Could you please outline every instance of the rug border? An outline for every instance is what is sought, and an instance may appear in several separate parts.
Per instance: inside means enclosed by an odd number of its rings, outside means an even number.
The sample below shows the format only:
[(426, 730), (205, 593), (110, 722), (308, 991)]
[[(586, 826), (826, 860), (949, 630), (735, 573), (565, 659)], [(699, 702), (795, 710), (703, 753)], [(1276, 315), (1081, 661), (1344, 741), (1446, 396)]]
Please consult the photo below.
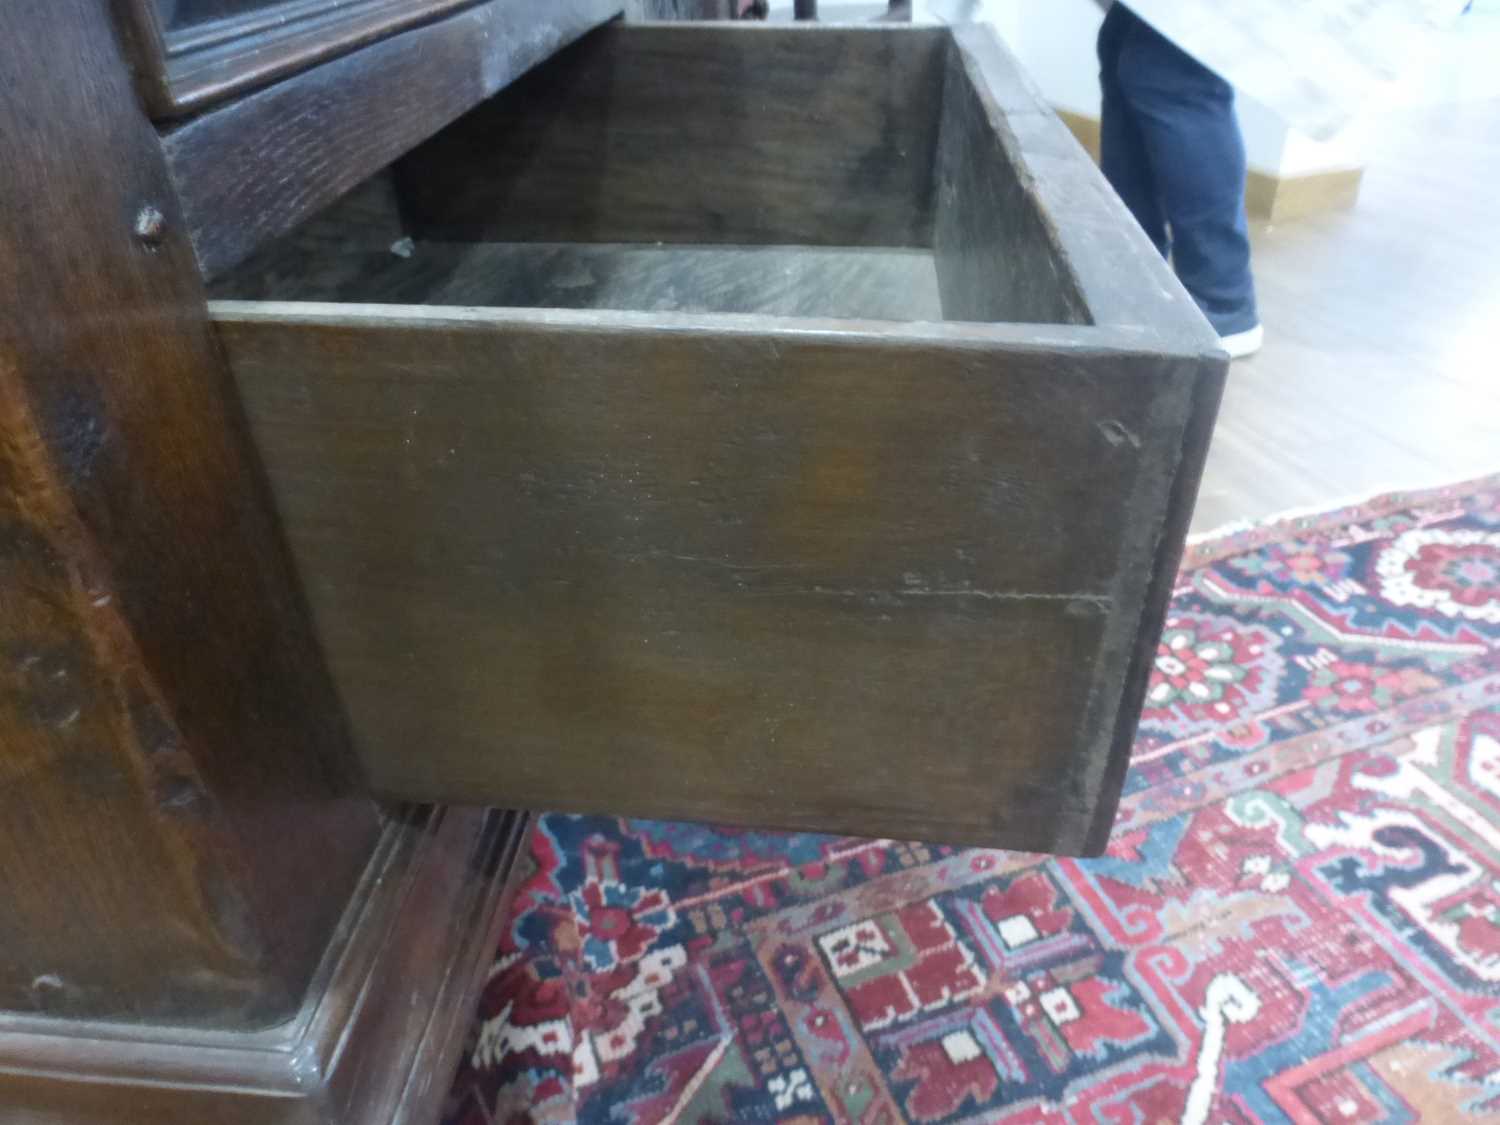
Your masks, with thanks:
[(1340, 502), (1338, 507), (1323, 509), (1309, 507), (1289, 509), (1256, 521), (1237, 521), (1206, 532), (1189, 535), (1180, 568), (1181, 574), (1196, 570), (1231, 556), (1262, 548), (1268, 544), (1322, 530), (1429, 504), (1436, 501), (1462, 499), (1480, 492), (1500, 489), (1500, 471), (1459, 482), (1420, 489), (1378, 491), (1360, 500)]

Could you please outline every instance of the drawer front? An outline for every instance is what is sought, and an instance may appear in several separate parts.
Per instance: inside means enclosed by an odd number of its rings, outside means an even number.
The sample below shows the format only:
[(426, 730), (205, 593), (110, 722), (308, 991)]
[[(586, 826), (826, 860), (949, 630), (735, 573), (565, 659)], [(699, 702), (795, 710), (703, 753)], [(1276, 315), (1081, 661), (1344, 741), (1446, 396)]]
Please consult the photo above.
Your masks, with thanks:
[[(1044, 132), (1025, 85), (998, 86), (963, 41), (940, 41), (945, 66), (907, 66), (908, 81), (940, 85), (893, 110), (912, 132), (909, 104), (925, 104), (935, 138), (910, 145), (927, 176), (867, 164), (912, 210), (887, 220), (890, 202), (861, 201), (860, 243), (846, 260), (875, 263), (868, 244), (931, 245), (940, 306), (972, 321), (927, 323), (665, 310), (630, 285), (639, 310), (483, 307), (482, 288), (524, 242), (526, 270), (554, 260), (558, 240), (628, 241), (615, 183), (646, 194), (653, 167), (665, 194), (683, 166), (654, 159), (643, 139), (670, 126), (713, 135), (700, 116), (725, 111), (703, 95), (726, 74), (758, 73), (771, 86), (796, 80), (798, 105), (852, 86), (846, 69), (807, 61), (888, 57), (893, 31), (617, 28), (547, 65), (598, 67), (610, 112), (596, 83), (571, 117), (565, 97), (536, 100), (560, 134), (550, 145), (531, 121), (512, 136), (492, 122), (517, 119), (527, 102), (495, 103), (413, 158), (397, 181), (440, 177), (454, 206), (421, 192), (406, 211), (448, 241), (382, 257), (374, 282), (340, 274), (339, 294), (409, 294), (392, 270), (482, 307), (236, 300), (213, 306), (330, 661), (374, 786), (399, 797), (679, 818), (1068, 852), (1098, 849), (1106, 836), (1224, 371), (1208, 334), (1159, 262), (1094, 189), (1087, 158)], [(815, 134), (758, 119), (741, 130), (765, 177), (812, 168), (847, 189), (866, 145), (882, 145), (879, 112), (799, 165)], [(722, 223), (688, 224), (702, 203), (661, 207), (627, 255), (675, 254), (665, 292), (679, 290)], [(776, 214), (819, 187), (802, 179), (738, 225), (738, 241), (811, 242), (806, 217)], [(677, 110), (636, 90), (632, 53), (679, 53)], [(1062, 168), (1076, 215), (1049, 213), (1047, 193), (1022, 168), (1031, 143)], [(598, 193), (543, 212), (529, 207), (507, 226), (504, 201), (542, 184)], [(581, 120), (611, 156), (592, 182), (571, 138)], [(1140, 290), (1170, 298), (1152, 322), (1139, 317)], [(503, 292), (582, 292), (570, 272), (553, 290), (516, 282)], [(937, 32), (913, 32), (914, 59), (929, 59)], [(791, 76), (756, 59), (799, 59)], [(478, 151), (469, 180), (459, 173), (468, 147)], [(754, 182), (732, 188), (751, 205)]]
[(122, 14), (129, 42), (136, 54), (136, 70), (153, 117), (179, 117), (326, 59), (350, 51), (406, 27), (476, 4), (477, 0), (124, 0)]

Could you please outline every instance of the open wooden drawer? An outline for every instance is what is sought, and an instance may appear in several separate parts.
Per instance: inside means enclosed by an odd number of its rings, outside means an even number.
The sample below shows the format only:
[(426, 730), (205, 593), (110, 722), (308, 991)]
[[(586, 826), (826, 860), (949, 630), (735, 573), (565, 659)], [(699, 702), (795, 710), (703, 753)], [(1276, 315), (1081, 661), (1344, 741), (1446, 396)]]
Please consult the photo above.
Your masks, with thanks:
[(591, 34), (403, 159), (388, 178), (402, 229), (371, 228), (367, 192), (220, 283), (213, 309), (365, 767), (378, 791), (407, 798), (683, 818), (1067, 852), (1102, 848), (1115, 804), (1226, 368), (1213, 334), (1081, 151), (986, 29), (615, 25)]

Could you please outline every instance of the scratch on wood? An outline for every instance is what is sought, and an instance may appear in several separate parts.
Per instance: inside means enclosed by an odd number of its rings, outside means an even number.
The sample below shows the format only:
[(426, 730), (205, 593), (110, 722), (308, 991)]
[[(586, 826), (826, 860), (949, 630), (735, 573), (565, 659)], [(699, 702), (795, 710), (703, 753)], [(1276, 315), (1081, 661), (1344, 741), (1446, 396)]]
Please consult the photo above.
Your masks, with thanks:
[(1089, 605), (1106, 612), (1113, 606), (1113, 600), (1110, 596), (1086, 593), (1001, 591), (967, 588), (914, 588), (910, 586), (892, 589), (844, 589), (815, 586), (804, 588), (749, 591), (752, 595), (797, 596), (809, 596), (857, 599), (950, 598), (958, 599), (969, 598), (991, 601), (1016, 602), (1057, 602)]
[(796, 563), (773, 563), (759, 564), (739, 563), (711, 557), (672, 553), (664, 551), (648, 551), (627, 556), (627, 562), (643, 562), (667, 559), (691, 563), (697, 563), (735, 571), (765, 571), (806, 569), (806, 564)]
[(1141, 438), (1118, 420), (1112, 419), (1106, 419), (1097, 423), (1097, 428), (1105, 439), (1111, 446), (1118, 447), (1126, 444), (1135, 449), (1140, 449), (1142, 445)]

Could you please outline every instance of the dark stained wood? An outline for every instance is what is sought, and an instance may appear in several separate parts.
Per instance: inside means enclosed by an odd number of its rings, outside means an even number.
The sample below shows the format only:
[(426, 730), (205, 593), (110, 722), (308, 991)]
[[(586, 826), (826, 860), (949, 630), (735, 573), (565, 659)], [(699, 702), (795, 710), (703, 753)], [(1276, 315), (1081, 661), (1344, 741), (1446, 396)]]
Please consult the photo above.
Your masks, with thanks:
[(765, 318), (219, 303), (213, 306), (374, 787), (410, 797), (689, 818), (1071, 852), (1096, 844), (1113, 811), (1101, 792), (1107, 758), (1125, 753), (1135, 714), (1121, 706), (1132, 652), (1155, 642), (1140, 629), (1186, 441), (1194, 440), (1203, 360), (1141, 349), (1130, 332), (1076, 328), (873, 325)]
[(369, 177), (332, 205), (295, 227), (292, 231), (263, 245), (245, 261), (209, 283), (210, 296), (228, 296), (253, 287), (257, 291), (312, 284), (308, 278), (334, 288), (351, 273), (351, 264), (369, 255), (390, 255), (406, 236), (391, 175), (388, 170)]
[(202, 273), (211, 277), (242, 260), (258, 246), (304, 220), (580, 34), (620, 12), (620, 0), (491, 0), (433, 23), (402, 32), (351, 54), (322, 64), (196, 118), (167, 134), (162, 143)]
[(389, 255), (406, 235), (390, 173), (385, 170), (365, 180), (326, 209), (320, 211), (285, 235), (267, 242), (242, 262), (208, 284), (210, 296), (227, 296), (254, 291), (256, 295), (285, 286), (307, 286), (313, 278), (333, 289), (351, 273), (351, 264), (373, 255)]
[(947, 38), (940, 28), (801, 28), (737, 22), (706, 25), (601, 28), (422, 146), (398, 165), (398, 182), (415, 236), (450, 241), (781, 243), (854, 246), (930, 247), (932, 164)]
[(413, 809), (389, 824), (316, 978), (290, 1021), (255, 1035), (198, 1032), (159, 1026), (89, 1025), (0, 1013), (0, 1101), (6, 1120), (82, 1125), (429, 1125), (438, 1115), (511, 894), (526, 865), (520, 861), (529, 822), (525, 813)]
[[(1132, 747), (1167, 616), (1226, 381), (1227, 363), (1210, 360), (1199, 365), (1167, 506), (1167, 518), (1159, 533), (1143, 610), (1136, 627), (1137, 634), (1126, 673), (1114, 743), (1099, 784), (1099, 802), (1112, 810), (1117, 806), (1130, 763)], [(1103, 853), (1108, 844), (1114, 814), (1096, 819), (1085, 850), (1091, 854)]]
[[(947, 74), (938, 162), (939, 187), (934, 244), (945, 309), (952, 319), (1048, 319), (1136, 327), (1149, 326), (1168, 346), (1199, 350), (1216, 345), (1210, 328), (1171, 271), (1085, 153), (987, 24), (966, 24), (950, 28), (954, 49)], [(1016, 316), (1017, 301), (1031, 301), (1032, 315)]]
[(213, 289), (224, 298), (675, 311), (907, 320), (941, 320), (943, 315), (931, 253), (909, 249), (755, 246), (745, 247), (622, 244), (476, 243), (414, 242), (360, 251), (337, 247), (295, 257), (305, 270), (290, 274), (285, 256), (263, 271), (227, 277)]
[[(1209, 357), (1218, 345), (1212, 329), (1087, 155), (988, 24), (964, 24), (952, 28), (953, 46), (945, 81), (934, 240), (939, 283), (946, 314), (982, 319), (999, 311), (1014, 316), (1015, 300), (1031, 301), (1033, 314), (1149, 332), (1163, 349), (1198, 354), (1197, 380), (1150, 582), (1129, 661), (1115, 742), (1099, 780), (1100, 804), (1111, 809), (1117, 804), (1181, 553), (1194, 508), (1227, 372), (1227, 362)], [(1096, 819), (1087, 850), (1099, 852), (1107, 845), (1111, 818)], [(1049, 279), (1026, 295), (1017, 292), (1017, 277)]]
[(367, 943), (358, 954), (370, 963), (364, 988), (357, 993), (341, 984), (329, 990), (334, 996), (349, 996), (347, 1014), (336, 1008), (315, 1029), (324, 1062), (321, 1096), (326, 1120), (341, 1125), (428, 1125), (437, 1119), (464, 1044), (478, 995), (498, 943), (499, 930), (519, 880), (531, 870), (524, 853), (530, 830), (530, 814), (495, 810), (417, 808), (399, 842), (414, 855), (394, 880), (382, 873), (378, 894), (390, 895), (386, 885), (395, 882), (400, 899), (362, 915), (356, 925)]
[(745, 246), (666, 244), (450, 243), (411, 239), (405, 233), (390, 177), (380, 173), (283, 238), (274, 240), (211, 285), (213, 296), (232, 299), (363, 302), (724, 312), (904, 320), (940, 320), (943, 316), (931, 251), (874, 247)]
[(154, 118), (182, 117), (413, 25), (473, 4), (475, 0), (282, 0), (212, 5), (176, 5), (178, 16), (165, 18), (160, 0), (123, 0), (122, 17), (143, 96)]
[[(303, 294), (431, 301), (561, 301), (557, 284), (575, 264), (742, 253), (724, 241), (833, 242), (809, 216), (831, 197), (850, 211), (829, 221), (845, 246), (935, 241), (942, 311), (952, 321), (1016, 320), (1031, 324), (823, 321), (811, 317), (235, 303), (214, 306), (373, 784), (391, 795), (670, 816), (1072, 852), (1103, 847), (1226, 365), (1211, 331), (1104, 189), (1090, 164), (985, 32), (619, 27), (597, 33), (403, 160), (396, 179), (415, 236), (395, 261), (312, 264)], [(943, 152), (867, 164), (873, 184), (898, 167), (900, 188), (851, 203), (837, 191), (882, 114), (847, 129), (848, 145), (825, 132), (730, 120), (704, 94), (761, 63), (764, 105), (854, 107), (839, 74), (919, 47), (923, 62), (881, 88), (941, 131)], [(495, 267), (529, 251), (491, 239), (684, 243), (684, 247), (532, 246), (542, 276), (521, 283)], [(578, 298), (589, 306), (656, 301), (656, 281), (640, 279)], [(725, 134), (704, 162), (669, 138), (697, 135), (712, 120)], [(700, 277), (672, 296), (690, 310), (721, 290)], [(737, 165), (739, 180), (700, 191), (710, 165)], [(656, 73), (688, 74), (678, 106)], [(816, 294), (804, 287), (789, 314), (817, 310)]]
[(136, 102), (117, 39), (99, 4), (82, 0), (21, 0), (0, 6), (0, 112), (0, 303), (12, 312), (0, 321), (0, 778), (0, 891), (0, 1008), (72, 1017), (156, 1019), (229, 1028), (264, 1023), (293, 1010), (368, 855), (377, 827), (373, 806), (363, 796), (340, 705), (329, 682), (240, 412), (204, 313), (204, 298), (154, 131)]
[(380, 173), (283, 238), (276, 239), (211, 285), (213, 296), (232, 299), (367, 302), (724, 312), (908, 320), (942, 320), (932, 253), (926, 250), (872, 247), (743, 246), (659, 244), (449, 243), (411, 239), (405, 233), (390, 177)]
[[(952, 319), (983, 321), (1004, 319), (1061, 323), (1088, 323), (1087, 308), (1074, 274), (1060, 250), (1057, 227), (1069, 221), (1066, 215), (1049, 222), (1037, 197), (1030, 169), (1005, 148), (1005, 132), (1016, 117), (1033, 110), (1028, 102), (995, 121), (987, 115), (983, 92), (969, 79), (963, 54), (956, 48), (949, 53), (935, 171), (937, 182), (933, 243), (944, 309)], [(1077, 175), (1097, 175), (1092, 168), (1083, 168)]]

